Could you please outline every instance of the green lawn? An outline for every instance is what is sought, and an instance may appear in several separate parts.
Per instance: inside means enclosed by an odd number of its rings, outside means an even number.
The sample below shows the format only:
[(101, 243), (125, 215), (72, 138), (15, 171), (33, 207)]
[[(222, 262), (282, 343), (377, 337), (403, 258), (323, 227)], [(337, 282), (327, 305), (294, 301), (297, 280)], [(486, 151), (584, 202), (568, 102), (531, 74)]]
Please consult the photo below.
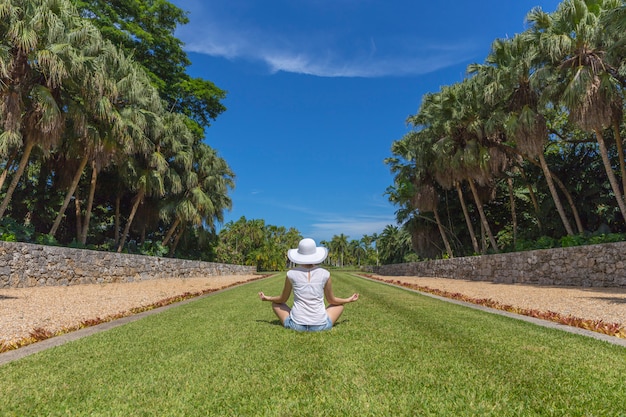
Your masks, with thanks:
[(0, 416), (317, 416), (626, 416), (626, 348), (449, 303), (337, 271), (332, 273), (335, 293), (344, 297), (357, 290), (361, 295), (359, 302), (349, 305), (335, 328), (331, 332), (302, 334), (283, 329), (274, 317), (269, 304), (260, 302), (256, 295), (260, 290), (277, 295), (282, 287), (283, 275), (243, 285), (96, 335), (52, 349), (0, 366)]

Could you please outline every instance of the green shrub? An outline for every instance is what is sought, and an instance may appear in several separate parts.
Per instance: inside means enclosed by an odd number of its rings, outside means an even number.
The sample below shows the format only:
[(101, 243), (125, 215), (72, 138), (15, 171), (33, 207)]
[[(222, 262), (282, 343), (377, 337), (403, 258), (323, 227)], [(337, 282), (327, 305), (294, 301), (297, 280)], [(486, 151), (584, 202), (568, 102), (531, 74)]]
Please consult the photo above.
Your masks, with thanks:
[(159, 242), (146, 241), (137, 247), (138, 252), (143, 255), (149, 256), (153, 256), (162, 257), (168, 254), (168, 247), (164, 246)]
[(626, 234), (611, 233), (609, 234), (603, 234), (592, 236), (589, 239), (588, 244), (611, 243), (623, 241), (626, 241)]
[(583, 235), (578, 235), (568, 236), (564, 236), (560, 239), (561, 247), (571, 247), (585, 245), (587, 241), (587, 238)]
[(0, 220), (0, 240), (4, 241), (17, 242), (17, 241), (24, 242), (30, 242), (32, 237), (34, 233), (34, 229), (31, 225), (27, 225), (21, 224), (17, 222), (11, 218), (5, 217)]
[(55, 237), (51, 236), (48, 234), (40, 234), (36, 236), (35, 243), (43, 245), (54, 246), (58, 246), (59, 244)]

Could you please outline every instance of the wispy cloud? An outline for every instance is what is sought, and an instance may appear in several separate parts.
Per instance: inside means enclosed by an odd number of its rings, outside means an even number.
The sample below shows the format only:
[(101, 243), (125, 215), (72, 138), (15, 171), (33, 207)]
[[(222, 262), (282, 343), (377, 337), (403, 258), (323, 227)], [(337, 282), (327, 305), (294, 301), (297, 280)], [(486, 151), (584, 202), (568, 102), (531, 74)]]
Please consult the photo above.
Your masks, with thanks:
[[(388, 214), (379, 214), (384, 207), (380, 207), (376, 204), (364, 204), (361, 210), (354, 211), (354, 214), (348, 216), (344, 213), (340, 213), (331, 211), (321, 211), (308, 206), (291, 204), (275, 199), (263, 199), (258, 203), (279, 209), (284, 213), (290, 212), (304, 214), (308, 220), (309, 227), (300, 231), (309, 237), (313, 237), (316, 241), (329, 240), (334, 236), (342, 233), (346, 235), (351, 239), (359, 239), (364, 235), (371, 235), (375, 233), (380, 233), (388, 224), (396, 225), (397, 223), (394, 215)], [(291, 215), (286, 215), (286, 217), (291, 217)]]
[(325, 240), (330, 239), (334, 236), (342, 233), (350, 237), (348, 239), (359, 239), (366, 235), (371, 235), (375, 233), (381, 233), (386, 226), (392, 224), (396, 224), (394, 216), (381, 216), (359, 215), (351, 218), (338, 218), (334, 221), (324, 221), (312, 224), (310, 232), (312, 236), (320, 236)]
[(262, 26), (249, 21), (239, 22), (235, 17), (221, 16), (218, 12), (206, 10), (210, 5), (191, 2), (195, 9), (190, 14), (191, 22), (179, 30), (178, 36), (183, 40), (187, 51), (233, 60), (238, 59), (264, 63), (271, 72), (288, 72), (327, 77), (370, 77), (416, 75), (428, 73), (470, 60), (476, 55), (476, 46), (466, 39), (446, 43), (442, 41), (434, 44), (427, 39), (420, 39), (414, 36), (403, 36), (391, 34), (381, 34), (377, 35), (353, 33), (348, 34), (326, 28), (303, 30), (291, 28), (280, 30), (270, 25)]

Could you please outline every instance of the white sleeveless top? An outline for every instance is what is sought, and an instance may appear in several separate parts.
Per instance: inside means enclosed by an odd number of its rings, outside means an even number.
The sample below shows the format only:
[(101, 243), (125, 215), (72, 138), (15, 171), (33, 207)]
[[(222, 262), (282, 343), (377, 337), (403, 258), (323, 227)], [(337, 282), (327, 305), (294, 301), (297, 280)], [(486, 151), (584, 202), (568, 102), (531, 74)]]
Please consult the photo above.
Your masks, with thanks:
[(299, 267), (287, 272), (287, 277), (292, 284), (294, 296), (294, 300), (290, 315), (294, 323), (302, 325), (322, 325), (327, 323), (327, 315), (324, 300), (324, 288), (330, 276), (329, 270), (319, 267), (315, 267), (311, 269)]

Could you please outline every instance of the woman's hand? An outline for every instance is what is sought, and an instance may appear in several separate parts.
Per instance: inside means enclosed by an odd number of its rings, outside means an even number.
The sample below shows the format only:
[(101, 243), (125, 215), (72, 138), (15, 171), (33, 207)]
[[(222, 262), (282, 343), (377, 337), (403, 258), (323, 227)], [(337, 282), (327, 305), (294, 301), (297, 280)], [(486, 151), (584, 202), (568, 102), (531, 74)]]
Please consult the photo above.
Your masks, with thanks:
[(347, 302), (354, 302), (358, 300), (359, 296), (359, 294), (358, 293), (354, 293), (351, 297), (348, 298), (349, 301)]
[(258, 294), (262, 302), (263, 301), (269, 301), (269, 297), (264, 294), (263, 292), (259, 292)]

